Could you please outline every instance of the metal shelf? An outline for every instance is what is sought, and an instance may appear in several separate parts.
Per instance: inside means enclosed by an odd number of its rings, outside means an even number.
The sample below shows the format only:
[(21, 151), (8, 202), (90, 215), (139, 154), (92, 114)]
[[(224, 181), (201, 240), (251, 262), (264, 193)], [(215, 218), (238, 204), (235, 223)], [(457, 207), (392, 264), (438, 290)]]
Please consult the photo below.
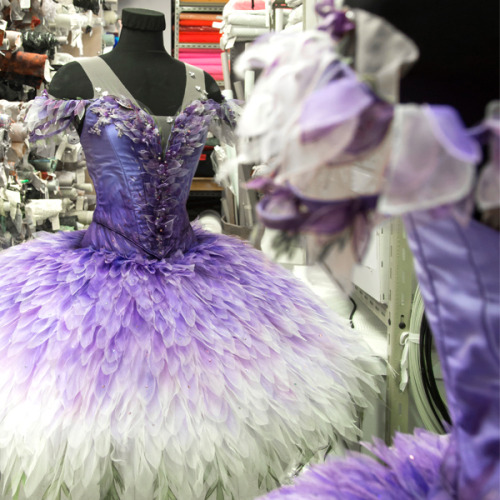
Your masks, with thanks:
[(410, 424), (408, 411), (409, 397), (408, 390), (403, 391), (399, 390), (401, 371), (401, 359), (403, 348), (400, 342), (402, 333), (408, 330), (412, 311), (413, 297), (416, 286), (416, 280), (411, 252), (408, 247), (403, 223), (400, 218), (392, 218), (380, 232), (379, 253), (377, 257), (381, 262), (382, 274), (376, 274), (375, 279), (380, 280), (380, 289), (372, 288), (370, 292), (376, 292), (377, 299), (365, 290), (356, 285), (352, 293), (352, 299), (364, 304), (385, 326), (385, 331), (387, 338), (387, 359), (389, 367), (387, 371), (385, 400), (386, 404), (385, 427), (385, 440), (389, 444), (396, 431), (408, 433)]
[(222, 51), (220, 48), (220, 44), (216, 44), (196, 43), (178, 43), (177, 45), (178, 49), (183, 48), (192, 48), (213, 49), (219, 49)]
[(183, 5), (181, 4), (180, 0), (176, 0), (175, 4), (174, 27), (173, 54), (177, 60), (179, 56), (179, 48), (186, 48), (211, 49), (218, 49), (222, 50), (219, 43), (214, 44), (198, 43), (178, 43), (179, 38), (180, 28), (179, 24), (180, 18), (180, 14), (184, 12), (216, 13), (222, 13), (225, 3), (214, 5), (213, 4), (205, 6), (199, 4)]
[(199, 5), (197, 6), (187, 6), (179, 5), (179, 13), (184, 12), (222, 12), (223, 9), (225, 4), (219, 4), (221, 5), (213, 6), (214, 5), (206, 6), (204, 7)]
[(361, 302), (382, 322), (387, 325), (388, 315), (388, 305), (380, 303), (359, 287), (355, 285), (352, 294), (353, 299)]

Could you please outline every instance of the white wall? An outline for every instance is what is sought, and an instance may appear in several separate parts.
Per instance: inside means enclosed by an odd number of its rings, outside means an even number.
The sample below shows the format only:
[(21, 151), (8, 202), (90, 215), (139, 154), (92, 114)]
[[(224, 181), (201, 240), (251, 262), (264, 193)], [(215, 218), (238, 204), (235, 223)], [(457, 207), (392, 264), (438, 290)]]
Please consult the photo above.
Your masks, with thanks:
[(158, 11), (164, 13), (166, 21), (166, 28), (164, 34), (164, 42), (166, 50), (172, 55), (171, 40), (171, 35), (172, 31), (171, 22), (171, 0), (118, 0), (118, 14), (121, 15), (121, 10), (124, 8), (140, 8)]

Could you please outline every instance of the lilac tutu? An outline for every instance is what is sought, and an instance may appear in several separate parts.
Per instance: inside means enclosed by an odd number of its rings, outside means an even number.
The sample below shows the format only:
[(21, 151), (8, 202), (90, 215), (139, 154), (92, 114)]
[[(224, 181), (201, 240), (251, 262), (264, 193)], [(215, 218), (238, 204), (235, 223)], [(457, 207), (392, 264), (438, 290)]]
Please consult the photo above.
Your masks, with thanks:
[(295, 484), (270, 493), (265, 498), (269, 500), (304, 500), (308, 499), (323, 500), (418, 500), (426, 498), (436, 498), (447, 499), (456, 498), (456, 492), (451, 484), (443, 490), (442, 477), (442, 461), (450, 441), (448, 435), (439, 435), (420, 429), (413, 435), (397, 433), (394, 438), (393, 447), (388, 447), (380, 440), (375, 440), (373, 444), (364, 444), (377, 458), (353, 452), (341, 460), (333, 458), (326, 463), (313, 468), (297, 479)]
[(189, 188), (209, 127), (216, 130), (232, 120), (226, 104), (195, 102), (177, 116), (165, 152), (152, 117), (129, 102), (108, 96), (90, 101), (55, 101), (44, 95), (34, 101), (27, 118), (35, 138), (44, 141), (64, 130), (76, 115), (84, 119), (81, 140), (98, 199), (92, 224), (86, 231), (47, 235), (0, 253), (0, 309), (0, 498), (34, 499), (80, 499), (251, 499), (277, 486), (313, 454), (339, 440), (357, 440), (357, 408), (366, 406), (374, 388), (373, 376), (381, 368), (348, 325), (312, 297), (310, 292), (286, 271), (246, 243), (231, 237), (206, 232), (189, 224), (185, 208)]

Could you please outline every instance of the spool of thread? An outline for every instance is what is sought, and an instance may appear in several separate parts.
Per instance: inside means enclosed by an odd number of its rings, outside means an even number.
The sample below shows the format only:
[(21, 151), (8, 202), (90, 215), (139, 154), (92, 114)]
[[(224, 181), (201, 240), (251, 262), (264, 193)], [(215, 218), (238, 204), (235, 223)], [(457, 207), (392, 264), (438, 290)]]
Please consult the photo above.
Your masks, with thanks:
[(12, 30), (7, 30), (5, 39), (8, 40), (9, 46), (11, 50), (16, 50), (20, 48), (22, 44), (22, 36), (21, 32)]
[(106, 47), (113, 47), (115, 42), (115, 38), (114, 34), (109, 33), (105, 33), (102, 37), (103, 45)]
[(92, 221), (94, 211), (87, 211), (83, 210), (81, 211), (77, 211), (73, 213), (73, 214), (77, 216), (78, 222), (79, 222), (85, 225), (89, 225)]
[(76, 179), (76, 174), (75, 172), (67, 171), (57, 171), (56, 174), (58, 180), (61, 187), (70, 187), (72, 186)]
[(82, 183), (80, 184), (76, 184), (75, 187), (76, 188), (86, 193), (92, 193), (93, 191), (93, 185), (90, 183)]
[(212, 210), (207, 210), (202, 212), (199, 217), (199, 221), (204, 229), (210, 232), (218, 234), (222, 234), (222, 225), (221, 218), (220, 214)]
[(110, 11), (103, 11), (103, 18), (105, 25), (111, 25), (115, 24), (118, 19), (118, 16), (116, 12), (112, 10), (108, 10)]
[(47, 189), (49, 193), (54, 194), (59, 190), (59, 184), (57, 180), (57, 179), (46, 182), (48, 183), (47, 184)]
[(61, 186), (60, 189), (60, 193), (62, 198), (68, 198), (74, 201), (77, 199), (78, 195), (78, 191), (74, 188), (70, 187), (71, 188)]
[(79, 16), (74, 14), (73, 15), (69, 14), (58, 13), (55, 17), (55, 24), (58, 28), (66, 31), (70, 31), (73, 26), (79, 26)]

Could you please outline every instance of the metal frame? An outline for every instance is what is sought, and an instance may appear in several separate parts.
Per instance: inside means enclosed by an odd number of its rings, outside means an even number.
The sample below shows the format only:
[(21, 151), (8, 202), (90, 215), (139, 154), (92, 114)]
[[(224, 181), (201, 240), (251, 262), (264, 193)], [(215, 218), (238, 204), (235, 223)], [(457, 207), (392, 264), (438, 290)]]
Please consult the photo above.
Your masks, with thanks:
[(390, 441), (395, 431), (404, 432), (409, 432), (409, 413), (408, 409), (409, 395), (408, 390), (403, 391), (399, 390), (401, 356), (403, 348), (400, 342), (401, 334), (409, 328), (415, 284), (412, 255), (407, 243), (406, 235), (402, 220), (398, 218), (391, 221), (390, 226), (390, 243), (391, 255), (389, 283), (390, 283), (387, 321), (388, 329), (388, 362), (391, 372), (387, 378), (387, 400), (386, 441)]
[(389, 249), (388, 262), (383, 262), (383, 266), (388, 274), (388, 295), (386, 303), (380, 303), (356, 285), (353, 294), (353, 298), (364, 303), (369, 310), (387, 326), (387, 357), (388, 367), (386, 381), (386, 400), (385, 441), (389, 444), (396, 431), (403, 432), (409, 432), (409, 414), (408, 410), (409, 402), (408, 391), (400, 391), (399, 386), (401, 357), (403, 348), (400, 344), (401, 334), (408, 329), (411, 313), (416, 281), (414, 272), (412, 255), (407, 243), (403, 222), (398, 217), (389, 221), (388, 230), (381, 236), (389, 240)]
[(203, 49), (220, 48), (220, 44), (207, 44), (185, 43), (178, 43), (180, 28), (179, 24), (180, 18), (180, 14), (183, 12), (198, 12), (203, 13), (218, 12), (222, 13), (224, 4), (204, 6), (196, 5), (196, 3), (185, 5), (181, 5), (180, 0), (175, 0), (174, 25), (174, 41), (173, 46), (174, 56), (177, 60), (179, 56), (179, 48), (199, 48)]

